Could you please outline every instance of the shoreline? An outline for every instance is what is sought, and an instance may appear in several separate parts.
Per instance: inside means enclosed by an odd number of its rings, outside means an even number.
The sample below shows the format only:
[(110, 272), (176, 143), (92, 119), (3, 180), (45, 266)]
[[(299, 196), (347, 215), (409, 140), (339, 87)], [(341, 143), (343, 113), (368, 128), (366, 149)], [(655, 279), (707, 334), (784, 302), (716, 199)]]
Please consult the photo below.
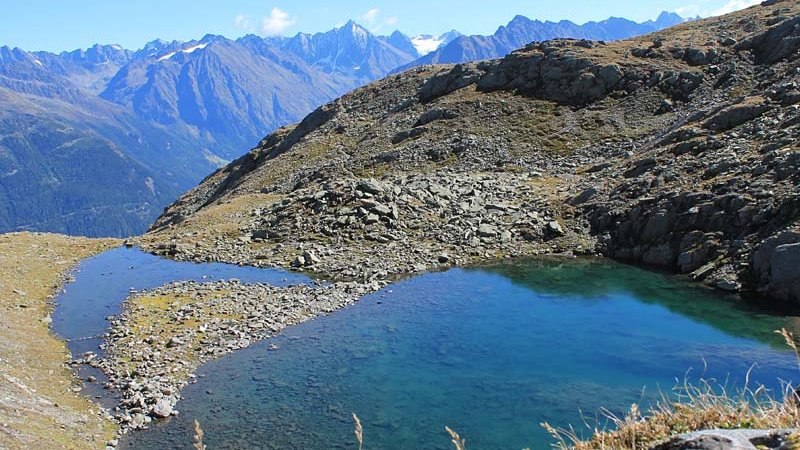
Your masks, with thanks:
[(287, 327), (328, 314), (354, 303), (364, 296), (377, 291), (387, 284), (383, 283), (364, 284), (340, 282), (326, 285), (277, 287), (265, 284), (242, 284), (237, 279), (201, 283), (189, 281), (173, 282), (157, 288), (135, 293), (123, 301), (123, 312), (112, 320), (105, 342), (107, 356), (83, 362), (104, 372), (109, 378), (109, 387), (119, 394), (119, 404), (110, 412), (120, 427), (120, 435), (145, 427), (154, 420), (179, 414), (175, 407), (181, 397), (181, 389), (195, 380), (194, 371), (204, 363), (244, 348), (282, 332)]
[(0, 276), (0, 309), (5, 323), (0, 335), (0, 379), (5, 380), (0, 385), (0, 447), (11, 449), (41, 448), (66, 449), (106, 448), (113, 441), (116, 425), (107, 418), (102, 408), (81, 392), (81, 381), (75, 370), (69, 366), (70, 355), (65, 342), (49, 328), (57, 294), (64, 288), (72, 274), (82, 260), (119, 245), (121, 241), (114, 239), (92, 239), (45, 233), (22, 233), (0, 234), (0, 262), (6, 268)]

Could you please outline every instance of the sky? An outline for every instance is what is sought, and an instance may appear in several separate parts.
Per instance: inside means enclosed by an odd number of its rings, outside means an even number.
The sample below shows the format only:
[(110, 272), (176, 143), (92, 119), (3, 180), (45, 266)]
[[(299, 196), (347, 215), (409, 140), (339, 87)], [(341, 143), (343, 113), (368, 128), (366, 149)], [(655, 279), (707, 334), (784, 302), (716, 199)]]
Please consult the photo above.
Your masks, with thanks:
[(419, 34), (437, 34), (454, 29), (466, 34), (490, 34), (518, 14), (541, 20), (571, 20), (578, 23), (615, 16), (641, 21), (655, 18), (663, 10), (674, 11), (685, 17), (718, 15), (755, 4), (761, 0), (488, 0), (329, 0), (190, 0), (0, 0), (3, 12), (0, 16), (0, 44), (32, 51), (41, 50), (57, 52), (89, 47), (95, 43), (118, 44), (130, 49), (139, 49), (147, 42), (158, 38), (184, 41), (199, 39), (206, 34), (218, 34), (232, 39), (248, 34), (271, 35), (292, 35), (298, 32), (327, 31), (352, 19), (378, 34), (388, 34), (397, 29), (411, 36)]

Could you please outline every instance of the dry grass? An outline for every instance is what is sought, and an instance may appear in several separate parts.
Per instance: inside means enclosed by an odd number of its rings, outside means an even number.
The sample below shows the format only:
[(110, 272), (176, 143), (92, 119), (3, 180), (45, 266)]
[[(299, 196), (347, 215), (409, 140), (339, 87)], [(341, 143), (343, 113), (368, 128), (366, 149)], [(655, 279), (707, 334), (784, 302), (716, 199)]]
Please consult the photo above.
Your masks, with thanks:
[(362, 450), (363, 446), (363, 430), (361, 422), (357, 415), (354, 413), (352, 414), (354, 421), (354, 432), (357, 439), (358, 445), (359, 450)]
[(194, 437), (193, 450), (206, 450), (206, 447), (203, 442), (204, 433), (198, 421), (196, 419), (194, 422)]
[[(557, 440), (553, 447), (562, 450), (645, 450), (658, 443), (680, 434), (707, 429), (771, 429), (800, 427), (800, 399), (794, 387), (786, 383), (780, 397), (772, 396), (763, 385), (754, 388), (747, 386), (734, 393), (728, 392), (724, 386), (719, 386), (712, 380), (702, 380), (694, 385), (687, 380), (675, 389), (672, 401), (665, 397), (643, 416), (635, 403), (624, 417), (617, 417), (606, 410), (609, 426), (602, 429), (587, 427), (592, 434), (591, 438), (584, 440), (576, 428), (558, 429), (546, 423), (541, 425)], [(791, 332), (784, 329), (778, 331), (796, 355), (800, 370), (800, 351), (797, 340)]]
[(466, 450), (466, 439), (461, 438), (459, 434), (447, 426), (445, 426), (445, 430), (449, 435), (454, 446), (456, 450)]
[(65, 365), (70, 356), (64, 343), (49, 331), (49, 316), (52, 310), (52, 298), (65, 276), (80, 260), (120, 244), (119, 240), (78, 238), (52, 234), (14, 233), (0, 235), (0, 315), (2, 322), (0, 329), (0, 449), (80, 449), (105, 448), (106, 441), (114, 437), (116, 428), (115, 424), (101, 418), (98, 407), (88, 399), (77, 394), (80, 389), (79, 381)]

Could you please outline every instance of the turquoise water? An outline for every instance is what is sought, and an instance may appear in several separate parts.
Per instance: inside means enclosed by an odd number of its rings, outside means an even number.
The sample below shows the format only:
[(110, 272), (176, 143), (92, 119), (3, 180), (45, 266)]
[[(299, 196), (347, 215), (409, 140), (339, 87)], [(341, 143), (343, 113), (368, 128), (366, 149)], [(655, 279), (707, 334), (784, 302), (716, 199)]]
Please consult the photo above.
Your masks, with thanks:
[(635, 403), (646, 403), (663, 391), (668, 392), (683, 375), (712, 377), (731, 387), (742, 386), (746, 371), (754, 364), (750, 380), (777, 389), (779, 381), (799, 378), (794, 360), (772, 330), (798, 326), (797, 318), (760, 311), (733, 297), (723, 297), (669, 276), (612, 263), (592, 261), (537, 261), (427, 274), (395, 284), (339, 312), (286, 330), (282, 335), (207, 364), (198, 370), (199, 381), (185, 388), (179, 416), (127, 437), (121, 444), (124, 449), (191, 449), (192, 422), (201, 421), (209, 449), (356, 449), (350, 412), (356, 412), (364, 424), (365, 449), (451, 449), (444, 425), (459, 431), (473, 450), (547, 448), (551, 441), (539, 424), (546, 421), (556, 426), (576, 425), (585, 432), (584, 420), (594, 425), (601, 407), (620, 413)]
[[(108, 327), (107, 317), (119, 314), (122, 302), (131, 294), (131, 289), (142, 290), (151, 289), (173, 281), (195, 280), (200, 282), (236, 278), (246, 283), (265, 283), (278, 286), (310, 282), (307, 277), (279, 270), (271, 270), (217, 263), (200, 264), (175, 261), (158, 257), (135, 249), (122, 247), (110, 250), (81, 262), (75, 271), (74, 278), (56, 298), (56, 307), (53, 313), (52, 330), (66, 341), (73, 356), (79, 356), (86, 352), (104, 353), (97, 347), (103, 342), (103, 335)], [(84, 385), (84, 393), (97, 399), (104, 406), (110, 407), (116, 404), (114, 393), (102, 390), (101, 385), (107, 379), (101, 371), (88, 366), (79, 366), (78, 375), (84, 379), (91, 375), (101, 382)]]

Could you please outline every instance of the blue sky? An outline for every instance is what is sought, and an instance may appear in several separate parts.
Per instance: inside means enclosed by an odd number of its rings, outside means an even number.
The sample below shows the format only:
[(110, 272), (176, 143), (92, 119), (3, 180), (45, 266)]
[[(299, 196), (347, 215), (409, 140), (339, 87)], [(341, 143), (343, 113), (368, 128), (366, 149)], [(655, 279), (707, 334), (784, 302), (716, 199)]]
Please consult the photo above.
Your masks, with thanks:
[(453, 0), (339, 0), (333, 1), (311, 0), (277, 1), (249, 0), (3, 0), (3, 13), (0, 17), (0, 45), (18, 46), (27, 50), (61, 51), (87, 47), (94, 43), (116, 43), (135, 50), (154, 38), (185, 40), (198, 39), (208, 33), (234, 38), (250, 33), (266, 35), (291, 35), (299, 31), (309, 32), (326, 31), (353, 19), (380, 34), (387, 34), (396, 29), (410, 35), (426, 33), (437, 34), (454, 28), (466, 34), (490, 34), (517, 14), (540, 20), (568, 19), (579, 23), (615, 16), (624, 17), (639, 21), (655, 18), (661, 10), (675, 11), (684, 16), (706, 16), (720, 14), (754, 4), (760, 0), (653, 0), (623, 1), (597, 0), (485, 0), (479, 1)]

